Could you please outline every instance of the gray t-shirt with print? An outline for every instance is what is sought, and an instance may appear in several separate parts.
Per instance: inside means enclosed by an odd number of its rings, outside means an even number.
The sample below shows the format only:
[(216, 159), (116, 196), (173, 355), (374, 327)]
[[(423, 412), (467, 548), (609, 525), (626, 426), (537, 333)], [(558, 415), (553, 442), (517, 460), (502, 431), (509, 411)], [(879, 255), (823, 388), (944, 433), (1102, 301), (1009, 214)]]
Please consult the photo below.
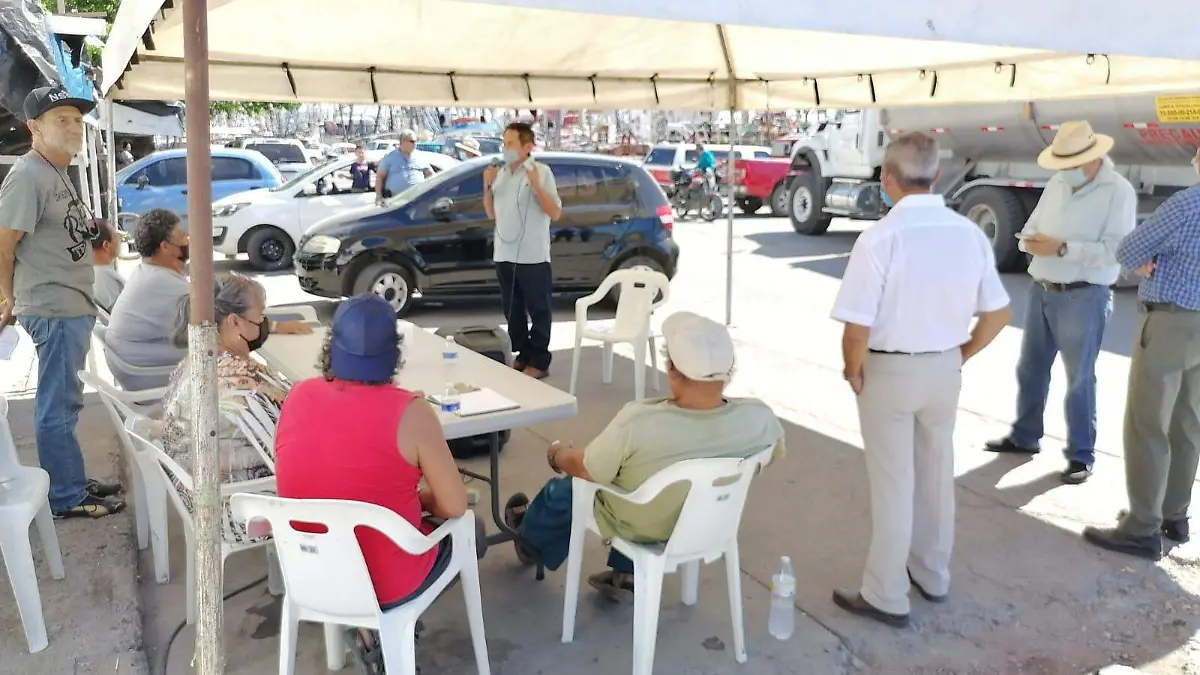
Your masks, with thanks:
[(95, 315), (93, 296), (94, 276), (91, 241), (98, 233), (66, 172), (55, 167), (35, 151), (30, 151), (15, 163), (0, 186), (0, 227), (25, 232), (15, 249), (14, 292), (16, 304), (13, 314), (46, 317), (74, 317)]

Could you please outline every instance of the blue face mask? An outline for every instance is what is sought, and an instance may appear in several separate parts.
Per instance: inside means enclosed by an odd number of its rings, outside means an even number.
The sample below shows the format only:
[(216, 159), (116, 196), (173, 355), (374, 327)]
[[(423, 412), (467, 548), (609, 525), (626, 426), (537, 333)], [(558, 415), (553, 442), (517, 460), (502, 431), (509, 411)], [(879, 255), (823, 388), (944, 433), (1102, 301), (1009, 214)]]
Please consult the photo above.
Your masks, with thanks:
[(895, 202), (889, 195), (884, 188), (882, 184), (879, 185), (879, 191), (882, 203), (887, 207), (890, 208), (895, 206)]
[(1088, 182), (1087, 177), (1082, 168), (1073, 168), (1075, 169), (1064, 170), (1060, 172), (1065, 183), (1072, 188), (1080, 188)]
[(505, 163), (511, 165), (517, 162), (519, 158), (519, 153), (515, 150), (503, 150), (503, 158)]

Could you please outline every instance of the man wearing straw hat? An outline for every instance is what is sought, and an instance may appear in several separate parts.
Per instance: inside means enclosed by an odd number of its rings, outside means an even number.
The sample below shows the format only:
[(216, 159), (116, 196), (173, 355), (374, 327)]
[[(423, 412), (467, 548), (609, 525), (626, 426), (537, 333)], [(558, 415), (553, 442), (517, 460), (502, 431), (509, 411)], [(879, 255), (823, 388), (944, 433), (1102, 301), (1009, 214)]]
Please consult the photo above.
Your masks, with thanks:
[(1008, 437), (985, 444), (991, 452), (1032, 455), (1039, 452), (1052, 367), (1061, 351), (1068, 381), (1065, 409), (1068, 433), (1065, 455), (1068, 465), (1059, 476), (1064, 483), (1077, 484), (1086, 481), (1092, 473), (1095, 456), (1096, 424), (1096, 386), (1095, 367), (1107, 321), (1112, 311), (1112, 285), (1117, 281), (1121, 268), (1115, 257), (1118, 244), (1135, 227), (1137, 197), (1132, 185), (1115, 171), (1107, 155), (1114, 143), (1112, 137), (1095, 133), (1085, 120), (1063, 123), (1051, 144), (1038, 156), (1038, 165), (1054, 172), (1018, 238), (1020, 249), (1033, 256), (1028, 269), (1032, 277), (1017, 372), (1018, 385), (1017, 416)]
[[(1086, 527), (1083, 532), (1084, 539), (1096, 546), (1154, 560), (1163, 557), (1163, 537), (1182, 544), (1190, 540), (1188, 513), (1200, 455), (1200, 252), (1195, 242), (1200, 241), (1200, 185), (1176, 193), (1120, 243), (1116, 256), (1121, 265), (1144, 278), (1139, 287), (1140, 320), (1134, 343), (1129, 375), (1124, 428), (1124, 458), (1129, 509), (1121, 513), (1116, 528)], [(1200, 173), (1200, 150), (1192, 161)]]

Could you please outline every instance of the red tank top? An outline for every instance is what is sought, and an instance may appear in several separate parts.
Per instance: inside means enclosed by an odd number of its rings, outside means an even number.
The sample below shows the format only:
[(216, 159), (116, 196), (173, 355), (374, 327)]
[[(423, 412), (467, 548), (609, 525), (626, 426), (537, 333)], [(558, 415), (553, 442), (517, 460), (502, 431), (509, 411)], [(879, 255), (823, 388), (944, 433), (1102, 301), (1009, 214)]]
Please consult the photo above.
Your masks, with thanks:
[[(292, 387), (282, 407), (276, 433), (276, 469), (278, 495), (285, 498), (352, 500), (380, 505), (395, 512), (426, 533), (430, 530), (422, 524), (423, 514), (417, 492), (422, 473), (401, 455), (397, 441), (398, 425), (408, 405), (417, 397), (414, 393), (389, 386), (367, 385), (314, 377)], [(385, 536), (373, 530), (361, 527), (356, 534), (380, 604), (389, 604), (414, 592), (431, 571), (438, 548), (417, 556), (406, 553)]]

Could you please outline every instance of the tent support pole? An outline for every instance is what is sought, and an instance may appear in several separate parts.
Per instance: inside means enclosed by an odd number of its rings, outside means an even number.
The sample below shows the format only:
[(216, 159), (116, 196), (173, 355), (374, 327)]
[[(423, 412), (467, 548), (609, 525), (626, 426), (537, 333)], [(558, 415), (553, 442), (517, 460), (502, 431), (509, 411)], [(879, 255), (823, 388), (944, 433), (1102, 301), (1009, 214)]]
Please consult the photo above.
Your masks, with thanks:
[(107, 217), (114, 232), (118, 224), (117, 217), (117, 204), (115, 174), (116, 170), (116, 158), (115, 123), (114, 119), (115, 106), (111, 98), (105, 98), (105, 146), (106, 150), (104, 154), (106, 170), (105, 197), (106, 201)]
[(189, 376), (192, 388), (192, 430), (194, 481), (196, 630), (195, 663), (197, 675), (223, 675), (225, 668), (223, 637), (223, 568), (221, 552), (220, 520), (222, 511), (218, 454), (217, 327), (214, 321), (214, 291), (211, 207), (212, 202), (208, 52), (207, 0), (183, 0), (183, 13), (185, 64), (185, 97), (187, 113), (187, 171), (189, 236), (200, 244), (193, 251), (190, 266)]

